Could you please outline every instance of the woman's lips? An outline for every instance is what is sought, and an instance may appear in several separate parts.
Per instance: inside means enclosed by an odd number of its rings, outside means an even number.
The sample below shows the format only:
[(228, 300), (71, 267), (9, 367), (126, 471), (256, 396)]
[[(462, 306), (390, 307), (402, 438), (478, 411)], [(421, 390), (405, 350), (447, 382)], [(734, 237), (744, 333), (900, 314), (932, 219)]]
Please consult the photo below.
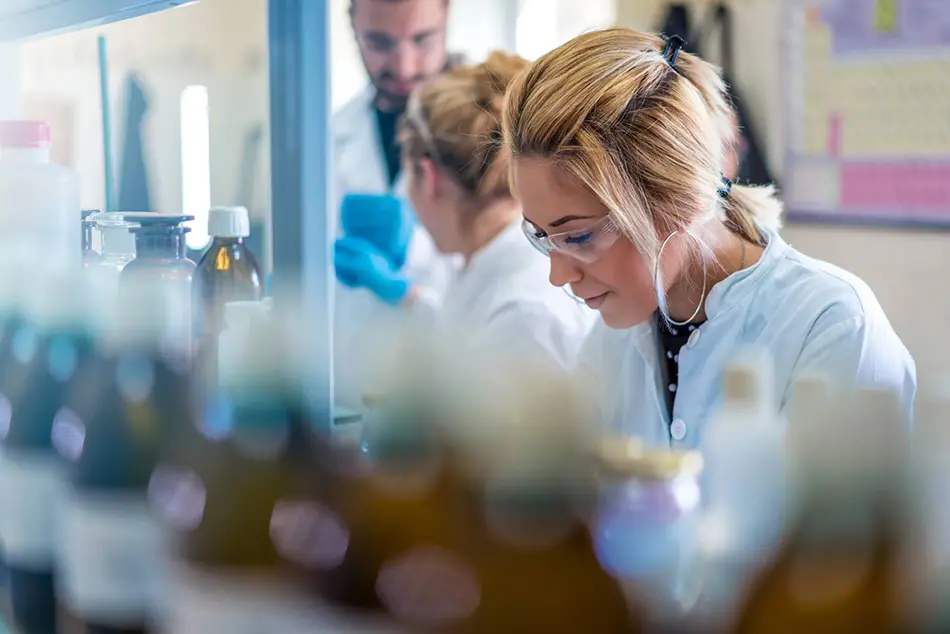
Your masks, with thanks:
[(606, 292), (602, 294), (585, 300), (586, 305), (590, 308), (595, 310), (599, 308), (604, 302), (609, 292)]

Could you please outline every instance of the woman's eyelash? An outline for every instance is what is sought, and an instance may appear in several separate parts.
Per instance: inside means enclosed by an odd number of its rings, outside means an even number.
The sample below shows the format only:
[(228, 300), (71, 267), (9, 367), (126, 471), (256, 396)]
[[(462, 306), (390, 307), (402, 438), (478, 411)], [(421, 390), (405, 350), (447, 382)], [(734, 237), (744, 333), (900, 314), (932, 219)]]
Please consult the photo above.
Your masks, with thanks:
[(592, 233), (588, 233), (577, 236), (569, 236), (565, 238), (565, 243), (576, 244), (583, 244), (590, 240)]

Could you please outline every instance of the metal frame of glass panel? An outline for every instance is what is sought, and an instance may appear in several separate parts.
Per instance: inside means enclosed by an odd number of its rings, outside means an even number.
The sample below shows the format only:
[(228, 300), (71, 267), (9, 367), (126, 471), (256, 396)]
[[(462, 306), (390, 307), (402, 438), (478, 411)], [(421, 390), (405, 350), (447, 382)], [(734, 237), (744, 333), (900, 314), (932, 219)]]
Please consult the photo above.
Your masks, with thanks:
[[(275, 302), (301, 300), (305, 314), (315, 317), (307, 335), (315, 347), (309, 374), (308, 395), (314, 412), (323, 412), (327, 418), (313, 422), (329, 434), (333, 432), (332, 392), (333, 274), (329, 236), (330, 174), (330, 19), (329, 0), (269, 0), (269, 39), (272, 226), (275, 291)], [(282, 292), (292, 293), (292, 297), (281, 297)]]
[(95, 26), (136, 17), (158, 11), (193, 3), (198, 0), (3, 0), (0, 4), (0, 41), (18, 40), (38, 36), (49, 36), (61, 32), (82, 28)]

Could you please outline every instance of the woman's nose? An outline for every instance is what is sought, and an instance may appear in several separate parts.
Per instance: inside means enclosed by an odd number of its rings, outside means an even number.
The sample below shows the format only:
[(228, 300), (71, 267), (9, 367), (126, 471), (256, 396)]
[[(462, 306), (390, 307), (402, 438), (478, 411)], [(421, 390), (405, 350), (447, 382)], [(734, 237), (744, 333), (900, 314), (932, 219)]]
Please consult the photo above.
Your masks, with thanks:
[(582, 273), (576, 262), (571, 258), (553, 251), (550, 255), (550, 269), (549, 280), (552, 285), (556, 287), (562, 287), (578, 281), (582, 278)]

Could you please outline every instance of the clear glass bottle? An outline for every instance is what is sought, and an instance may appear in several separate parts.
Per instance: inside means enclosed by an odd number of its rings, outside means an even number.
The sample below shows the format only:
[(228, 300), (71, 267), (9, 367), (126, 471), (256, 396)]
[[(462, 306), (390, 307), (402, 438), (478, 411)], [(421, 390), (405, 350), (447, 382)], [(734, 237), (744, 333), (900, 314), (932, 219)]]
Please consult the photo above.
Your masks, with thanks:
[(31, 286), (24, 309), (25, 318), (17, 327), (11, 342), (11, 360), (4, 374), (3, 391), (7, 407), (0, 418), (0, 435), (2, 439), (3, 469), (0, 478), (0, 503), (4, 510), (0, 527), (9, 569), (9, 590), (11, 607), (18, 630), (26, 633), (47, 634), (54, 631), (56, 607), (54, 588), (55, 554), (59, 546), (57, 533), (58, 505), (65, 486), (65, 475), (51, 440), (53, 421), (79, 371), (94, 358), (94, 332), (85, 303), (93, 298), (76, 275), (71, 273), (42, 274)]
[(82, 262), (83, 268), (89, 268), (92, 262), (96, 261), (99, 257), (99, 251), (95, 248), (94, 233), (96, 223), (94, 219), (90, 219), (90, 216), (99, 213), (99, 210), (82, 210), (81, 215), (81, 236)]
[(79, 374), (53, 424), (53, 442), (67, 469), (69, 487), (61, 503), (57, 596), (60, 603), (63, 630), (95, 634), (138, 634), (163, 631), (160, 626), (167, 599), (167, 568), (170, 552), (165, 536), (150, 512), (148, 502), (153, 473), (160, 457), (178, 446), (192, 444), (195, 417), (191, 378), (181, 365), (167, 357), (163, 339), (167, 331), (166, 316), (183, 307), (159, 285), (124, 286), (102, 339), (98, 359)]
[(174, 306), (174, 312), (166, 315), (164, 321), (166, 329), (162, 344), (169, 356), (178, 356), (181, 363), (190, 363), (193, 347), (193, 330), (192, 307), (193, 280), (196, 268), (195, 264), (185, 257), (185, 236), (191, 230), (181, 224), (193, 220), (193, 216), (163, 216), (155, 214), (136, 218), (138, 226), (131, 229), (135, 242), (135, 259), (128, 263), (122, 271), (120, 278), (120, 287), (133, 286), (154, 286), (162, 288), (161, 292), (173, 298), (167, 306)]
[(198, 355), (202, 359), (201, 366), (209, 382), (213, 383), (217, 374), (217, 343), (224, 326), (224, 305), (230, 302), (260, 300), (263, 296), (263, 278), (257, 258), (246, 244), (246, 239), (250, 234), (250, 222), (247, 209), (243, 207), (222, 207), (209, 210), (208, 231), (214, 239), (198, 263), (195, 277), (196, 337), (199, 347)]

